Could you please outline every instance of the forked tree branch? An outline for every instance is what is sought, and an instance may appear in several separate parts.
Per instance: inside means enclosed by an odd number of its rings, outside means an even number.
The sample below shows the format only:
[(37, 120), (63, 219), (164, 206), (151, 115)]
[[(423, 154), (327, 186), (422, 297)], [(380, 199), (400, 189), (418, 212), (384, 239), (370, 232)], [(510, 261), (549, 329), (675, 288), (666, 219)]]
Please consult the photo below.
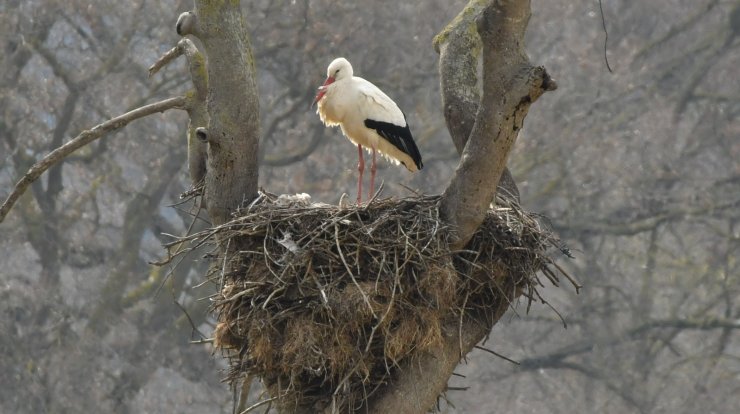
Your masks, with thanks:
[(457, 229), (457, 239), (452, 248), (463, 248), (481, 223), (492, 200), (512, 149), (530, 105), (546, 91), (553, 90), (557, 87), (543, 67), (532, 67), (524, 49), (524, 36), (530, 15), (530, 0), (496, 0), (490, 2), (475, 21), (482, 43), (483, 76), (482, 81), (482, 94), (475, 121), (456, 171), (441, 200), (441, 212), (446, 220)]
[(133, 121), (153, 114), (171, 109), (187, 109), (189, 98), (182, 96), (178, 96), (140, 107), (131, 111), (100, 124), (89, 130), (84, 131), (68, 142), (53, 151), (32, 166), (29, 170), (17, 183), (0, 208), (0, 223), (3, 221), (16, 202), (25, 192), (29, 186), (51, 167), (80, 148), (108, 134), (124, 127)]
[[(543, 68), (532, 68), (524, 51), (524, 36), (530, 14), (530, 0), (500, 0), (488, 1), (472, 0), (468, 6), (447, 29), (468, 30), (473, 21), (480, 36), (482, 48), (476, 53), (474, 40), (457, 37), (452, 33), (443, 31), (435, 40), (435, 46), (441, 55), (440, 67), (445, 105), (445, 113), (456, 146), (464, 146), (461, 162), (441, 201), (441, 210), (447, 220), (459, 229), (455, 248), (462, 248), (479, 226), (493, 198), (500, 178), (505, 168), (507, 158), (529, 107), (544, 91), (554, 89), (555, 85)], [(505, 312), (518, 293), (513, 289), (500, 294), (498, 303), (492, 304), (486, 315), (470, 314), (458, 323), (448, 323), (444, 329), (443, 342), (438, 348), (404, 365), (397, 377), (370, 401), (369, 413), (391, 412), (405, 414), (425, 413), (432, 408), (462, 357), (487, 336), (491, 328)], [(483, 92), (477, 105), (475, 101), (479, 87), (473, 79), (477, 70), (477, 53), (483, 54)], [(457, 125), (448, 112), (460, 111), (457, 115), (464, 124), (471, 108), (478, 109), (473, 125)], [(448, 53), (459, 53), (458, 60), (448, 60)], [(467, 49), (463, 52), (452, 52), (454, 47)], [(455, 40), (453, 44), (446, 44), (451, 39)], [(469, 139), (461, 135), (468, 133)], [(458, 86), (460, 91), (452, 92)]]
[[(471, 0), (468, 4), (434, 39), (434, 49), (439, 55), (439, 66), (441, 93), (444, 116), (449, 133), (459, 155), (463, 153), (473, 127), (480, 102), (481, 82), (478, 75), (479, 62), (481, 57), (482, 47), (481, 39), (476, 29), (476, 19), (489, 2), (488, 0)], [(519, 202), (519, 193), (518, 188), (508, 168), (505, 168), (498, 186), (497, 194), (512, 197)]]

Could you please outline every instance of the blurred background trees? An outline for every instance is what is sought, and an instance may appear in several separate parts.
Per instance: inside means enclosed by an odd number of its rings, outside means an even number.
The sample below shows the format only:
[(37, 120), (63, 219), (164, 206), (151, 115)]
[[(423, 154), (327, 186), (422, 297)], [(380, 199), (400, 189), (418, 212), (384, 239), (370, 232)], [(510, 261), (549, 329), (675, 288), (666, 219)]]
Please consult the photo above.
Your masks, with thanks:
[[(552, 310), (538, 305), (527, 315), (520, 306), (496, 326), (486, 346), (520, 362), (519, 367), (481, 352), (472, 354), (449, 385), (470, 390), (448, 392), (444, 413), (545, 412), (661, 413), (730, 412), (739, 405), (740, 353), (740, 270), (740, 80), (740, 1), (728, 0), (628, 2), (603, 1), (609, 37), (607, 52), (614, 73), (608, 73), (603, 58), (603, 34), (598, 1), (534, 1), (528, 37), (531, 60), (545, 65), (560, 87), (532, 108), (510, 164), (527, 209), (544, 213), (577, 257), (560, 261), (586, 285), (581, 295), (549, 287), (545, 292), (568, 323), (567, 330)], [(163, 257), (167, 234), (183, 234), (192, 221), (193, 205), (177, 203), (188, 187), (185, 140), (186, 116), (173, 111), (132, 124), (121, 132), (98, 141), (49, 171), (20, 201), (1, 228), (0, 309), (0, 412), (230, 412), (231, 395), (219, 381), (221, 363), (206, 346), (187, 343), (198, 338), (181, 306), (206, 336), (209, 332), (207, 287), (200, 287), (205, 252), (191, 255), (173, 271), (146, 263)], [(263, 131), (261, 185), (273, 192), (309, 192), (316, 201), (336, 202), (343, 192), (353, 192), (355, 153), (337, 130), (326, 130), (308, 106), (330, 60), (341, 55), (352, 61), (358, 74), (376, 83), (405, 109), (426, 166), (415, 176), (381, 163), (386, 195), (408, 195), (405, 186), (427, 193), (440, 192), (458, 161), (440, 110), (437, 70), (431, 39), (464, 5), (466, 1), (358, 2), (244, 1), (258, 66)], [(146, 68), (178, 41), (173, 26), (178, 13), (192, 8), (190, 1), (103, 1), (9, 0), (0, 5), (0, 196), (36, 160), (86, 128), (139, 105), (182, 93), (191, 86), (182, 61), (148, 80)]]

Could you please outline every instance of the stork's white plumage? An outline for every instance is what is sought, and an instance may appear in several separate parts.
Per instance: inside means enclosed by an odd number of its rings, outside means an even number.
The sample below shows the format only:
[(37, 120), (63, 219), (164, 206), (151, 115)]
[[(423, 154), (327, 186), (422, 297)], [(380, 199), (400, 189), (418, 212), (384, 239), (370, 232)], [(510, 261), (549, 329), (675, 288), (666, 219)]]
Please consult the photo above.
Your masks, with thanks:
[(352, 66), (346, 59), (340, 57), (331, 62), (327, 70), (327, 78), (314, 99), (314, 103), (318, 102), (317, 114), (326, 126), (340, 126), (344, 135), (352, 142), (358, 146), (359, 161), (358, 166), (359, 175), (357, 201), (360, 205), (362, 196), (362, 178), (364, 170), (363, 146), (372, 154), (371, 177), (369, 195), (373, 196), (376, 167), (376, 152), (397, 163), (401, 163), (411, 172), (417, 171), (423, 167), (421, 156), (412, 136), (404, 114), (390, 98), (372, 83), (362, 78), (353, 76)]

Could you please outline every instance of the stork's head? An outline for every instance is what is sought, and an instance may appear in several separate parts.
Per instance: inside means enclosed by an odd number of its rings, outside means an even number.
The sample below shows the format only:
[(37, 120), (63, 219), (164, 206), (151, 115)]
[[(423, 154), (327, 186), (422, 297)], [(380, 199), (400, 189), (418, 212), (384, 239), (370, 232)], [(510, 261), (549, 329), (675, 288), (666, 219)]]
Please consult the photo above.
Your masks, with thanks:
[(347, 59), (340, 57), (333, 60), (327, 69), (327, 77), (323, 85), (318, 88), (318, 91), (312, 105), (320, 101), (324, 96), (329, 85), (335, 82), (346, 78), (348, 79), (353, 76), (353, 70), (351, 64)]
[(333, 60), (327, 69), (327, 78), (335, 81), (340, 80), (345, 78), (349, 78), (353, 76), (353, 70), (351, 65), (349, 61), (342, 57), (340, 57)]

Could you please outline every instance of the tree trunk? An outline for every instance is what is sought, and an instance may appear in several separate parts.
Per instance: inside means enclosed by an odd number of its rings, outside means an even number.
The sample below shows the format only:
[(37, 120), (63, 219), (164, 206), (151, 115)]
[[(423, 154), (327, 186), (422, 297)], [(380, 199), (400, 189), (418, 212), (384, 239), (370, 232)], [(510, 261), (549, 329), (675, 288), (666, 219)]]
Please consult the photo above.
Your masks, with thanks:
[(230, 219), (232, 213), (246, 201), (250, 201), (256, 196), (258, 183), (258, 149), (260, 132), (258, 95), (254, 62), (245, 22), (241, 12), (240, 1), (218, 0), (196, 0), (194, 12), (181, 34), (191, 34), (201, 40), (207, 61), (208, 84), (207, 110), (210, 121), (200, 137), (208, 144), (207, 164), (205, 182), (205, 197), (208, 213), (214, 225), (222, 224)]

